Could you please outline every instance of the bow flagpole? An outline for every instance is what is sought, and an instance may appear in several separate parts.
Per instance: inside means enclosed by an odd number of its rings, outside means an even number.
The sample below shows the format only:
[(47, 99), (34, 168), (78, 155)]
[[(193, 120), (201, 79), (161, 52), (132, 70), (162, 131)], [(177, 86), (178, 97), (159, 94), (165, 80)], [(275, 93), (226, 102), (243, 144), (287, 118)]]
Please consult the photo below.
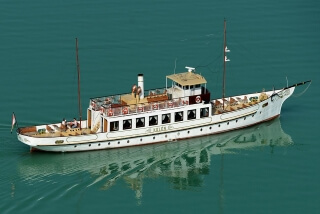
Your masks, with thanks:
[(12, 124), (11, 133), (12, 135), (12, 131), (14, 127), (14, 126), (18, 126), (18, 123), (15, 116), (14, 112), (13, 111), (12, 118)]

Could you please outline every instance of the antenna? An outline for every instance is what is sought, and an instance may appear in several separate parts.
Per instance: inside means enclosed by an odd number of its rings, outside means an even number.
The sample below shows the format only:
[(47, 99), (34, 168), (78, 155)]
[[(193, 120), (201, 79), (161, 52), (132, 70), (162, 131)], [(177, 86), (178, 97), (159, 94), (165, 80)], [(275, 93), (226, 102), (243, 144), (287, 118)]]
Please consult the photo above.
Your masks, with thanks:
[(195, 68), (186, 66), (185, 68), (188, 69), (188, 73), (189, 72), (195, 71)]

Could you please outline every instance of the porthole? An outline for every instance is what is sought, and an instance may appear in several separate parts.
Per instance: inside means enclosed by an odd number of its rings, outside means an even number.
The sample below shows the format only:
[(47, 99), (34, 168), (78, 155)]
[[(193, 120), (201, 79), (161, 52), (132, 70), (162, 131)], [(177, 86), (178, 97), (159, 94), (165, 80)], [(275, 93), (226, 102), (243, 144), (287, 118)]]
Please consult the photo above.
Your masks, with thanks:
[(212, 128), (213, 127), (208, 128), (211, 130)]
[(129, 140), (127, 140), (127, 143), (129, 143)]
[(76, 148), (78, 146), (76, 145), (73, 147)]
[(218, 127), (222, 126), (220, 125), (219, 123)]
[(229, 122), (227, 122), (227, 125), (229, 125)]
[(89, 147), (91, 147), (91, 144), (89, 144)]
[(202, 129), (201, 127), (200, 131), (204, 130)]
[(189, 134), (190, 132), (191, 131), (186, 132)]
[(251, 116), (254, 117), (254, 114)]
[(244, 117), (244, 120), (246, 120), (246, 117)]
[(238, 121), (239, 120), (236, 120), (236, 124)]
[(262, 113), (260, 110), (260, 115)]
[(155, 139), (155, 136), (152, 138)]
[(108, 142), (108, 145), (110, 145), (110, 142)]
[(142, 141), (142, 138), (139, 140)]
[(165, 138), (167, 138), (167, 135), (165, 135)]
[(120, 141), (118, 141), (118, 144), (120, 144)]
[(100, 146), (100, 143), (97, 145)]

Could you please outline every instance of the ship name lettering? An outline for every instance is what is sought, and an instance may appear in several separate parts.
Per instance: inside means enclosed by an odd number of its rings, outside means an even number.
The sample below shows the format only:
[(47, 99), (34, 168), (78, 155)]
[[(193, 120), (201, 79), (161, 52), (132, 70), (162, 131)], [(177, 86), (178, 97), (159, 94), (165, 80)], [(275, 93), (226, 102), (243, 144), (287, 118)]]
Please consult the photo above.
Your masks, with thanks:
[(166, 126), (163, 126), (159, 127), (153, 128), (153, 132), (157, 132), (166, 131), (167, 130)]

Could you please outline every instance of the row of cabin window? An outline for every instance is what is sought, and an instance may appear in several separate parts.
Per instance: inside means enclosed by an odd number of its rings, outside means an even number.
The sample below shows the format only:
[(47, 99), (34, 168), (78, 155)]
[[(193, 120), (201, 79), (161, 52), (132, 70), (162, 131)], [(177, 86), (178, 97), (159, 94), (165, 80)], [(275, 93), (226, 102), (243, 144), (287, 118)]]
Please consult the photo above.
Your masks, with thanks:
[[(171, 113), (166, 113), (168, 114), (162, 114), (160, 117), (162, 123), (160, 124), (167, 124), (172, 122)], [(136, 118), (136, 128), (146, 127), (146, 120), (145, 116), (140, 118)], [(149, 116), (149, 126), (154, 126), (159, 124), (158, 115), (152, 115), (154, 116)], [(179, 111), (181, 112), (175, 112), (174, 115), (173, 122), (176, 122), (183, 121), (183, 111)], [(132, 129), (132, 119), (127, 119), (129, 120), (123, 120), (123, 130)], [(196, 109), (192, 109), (194, 110), (188, 110), (187, 113), (187, 120), (197, 119), (196, 118)], [(119, 121), (112, 121), (114, 122), (110, 122), (110, 131), (118, 131), (119, 129)], [(200, 118), (207, 117), (209, 116), (209, 108), (207, 107), (205, 108), (201, 108), (200, 111)]]
[[(178, 83), (176, 83), (177, 86), (181, 88), (189, 90), (187, 89), (189, 89), (189, 85), (183, 86)], [(195, 85), (190, 85), (190, 89), (196, 88), (200, 88), (202, 86), (199, 84)]]

